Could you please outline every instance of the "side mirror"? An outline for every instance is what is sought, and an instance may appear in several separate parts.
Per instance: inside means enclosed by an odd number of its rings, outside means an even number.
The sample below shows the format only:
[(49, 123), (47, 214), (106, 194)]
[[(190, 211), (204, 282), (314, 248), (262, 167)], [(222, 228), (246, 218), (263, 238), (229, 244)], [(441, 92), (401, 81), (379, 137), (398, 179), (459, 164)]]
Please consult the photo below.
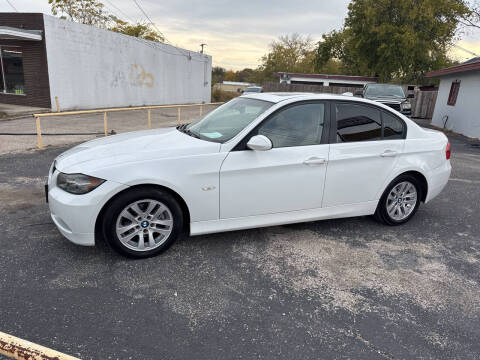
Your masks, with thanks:
[(246, 146), (250, 149), (252, 150), (259, 151), (266, 151), (272, 149), (273, 146), (271, 141), (266, 136), (262, 135), (255, 135), (249, 140)]
[(407, 95), (407, 98), (414, 98), (414, 94), (412, 93), (411, 93)]
[(363, 97), (363, 90), (355, 90), (354, 95), (355, 96)]

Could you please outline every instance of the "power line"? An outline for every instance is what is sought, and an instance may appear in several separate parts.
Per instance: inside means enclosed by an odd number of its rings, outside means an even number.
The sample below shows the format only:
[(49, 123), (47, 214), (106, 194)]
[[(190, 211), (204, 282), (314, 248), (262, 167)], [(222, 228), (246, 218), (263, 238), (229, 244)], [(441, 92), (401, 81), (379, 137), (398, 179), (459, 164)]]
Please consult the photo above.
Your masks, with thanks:
[(165, 42), (171, 45), (177, 52), (181, 53), (181, 55), (187, 57), (187, 59), (192, 60), (192, 56), (191, 56), (190, 52), (186, 52), (183, 50), (178, 48), (171, 43), (166, 37), (158, 28), (145, 11), (136, 0), (132, 0), (135, 4), (143, 14), (145, 17), (158, 33), (164, 38)]
[(469, 50), (464, 48), (459, 45), (452, 43), (450, 43), (451, 45), (472, 55), (478, 57), (479, 55)]
[(127, 18), (133, 23), (137, 22), (131, 17), (119, 8), (109, 0), (106, 0), (110, 6), (117, 10), (120, 13)]
[(166, 41), (168, 41), (164, 34), (161, 32), (150, 18), (144, 10), (139, 4), (137, 1), (138, 0), (133, 0), (133, 1), (146, 18), (155, 29), (165, 40)]
[(8, 3), (17, 13), (18, 11), (15, 7), (10, 1), (11, 0), (6, 0), (7, 4)]

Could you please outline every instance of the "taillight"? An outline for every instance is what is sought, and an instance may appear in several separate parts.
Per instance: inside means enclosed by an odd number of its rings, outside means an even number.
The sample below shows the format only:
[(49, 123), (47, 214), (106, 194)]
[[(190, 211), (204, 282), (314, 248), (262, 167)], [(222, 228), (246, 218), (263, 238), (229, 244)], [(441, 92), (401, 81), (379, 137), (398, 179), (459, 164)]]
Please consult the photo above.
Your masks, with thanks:
[(451, 156), (451, 147), (450, 142), (448, 142), (446, 148), (446, 159), (449, 160)]

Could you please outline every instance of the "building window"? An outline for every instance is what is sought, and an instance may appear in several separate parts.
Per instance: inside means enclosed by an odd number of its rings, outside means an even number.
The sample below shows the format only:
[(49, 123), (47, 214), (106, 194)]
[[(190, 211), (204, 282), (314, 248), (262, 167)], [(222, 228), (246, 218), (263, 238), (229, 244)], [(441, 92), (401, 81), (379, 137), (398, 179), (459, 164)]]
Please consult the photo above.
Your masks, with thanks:
[(457, 80), (457, 81), (452, 82), (450, 91), (448, 99), (447, 105), (454, 106), (455, 106), (457, 99), (457, 98), (459, 91), (460, 85), (460, 81)]
[(0, 46), (0, 62), (1, 68), (0, 81), (0, 91), (4, 93), (21, 95), (25, 94), (24, 89), (24, 80), (23, 57), (22, 51), (16, 47), (8, 47)]

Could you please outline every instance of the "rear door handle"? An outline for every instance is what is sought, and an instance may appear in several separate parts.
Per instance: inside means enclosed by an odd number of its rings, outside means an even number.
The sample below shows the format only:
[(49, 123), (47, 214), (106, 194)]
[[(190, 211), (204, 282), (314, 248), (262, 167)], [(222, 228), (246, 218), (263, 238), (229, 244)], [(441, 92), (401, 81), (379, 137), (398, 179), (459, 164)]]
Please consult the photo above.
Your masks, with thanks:
[(379, 155), (382, 157), (395, 157), (397, 155), (397, 151), (391, 150), (386, 150), (381, 154)]
[(307, 159), (303, 162), (306, 165), (319, 165), (324, 164), (328, 161), (324, 158), (320, 158), (314, 156)]

